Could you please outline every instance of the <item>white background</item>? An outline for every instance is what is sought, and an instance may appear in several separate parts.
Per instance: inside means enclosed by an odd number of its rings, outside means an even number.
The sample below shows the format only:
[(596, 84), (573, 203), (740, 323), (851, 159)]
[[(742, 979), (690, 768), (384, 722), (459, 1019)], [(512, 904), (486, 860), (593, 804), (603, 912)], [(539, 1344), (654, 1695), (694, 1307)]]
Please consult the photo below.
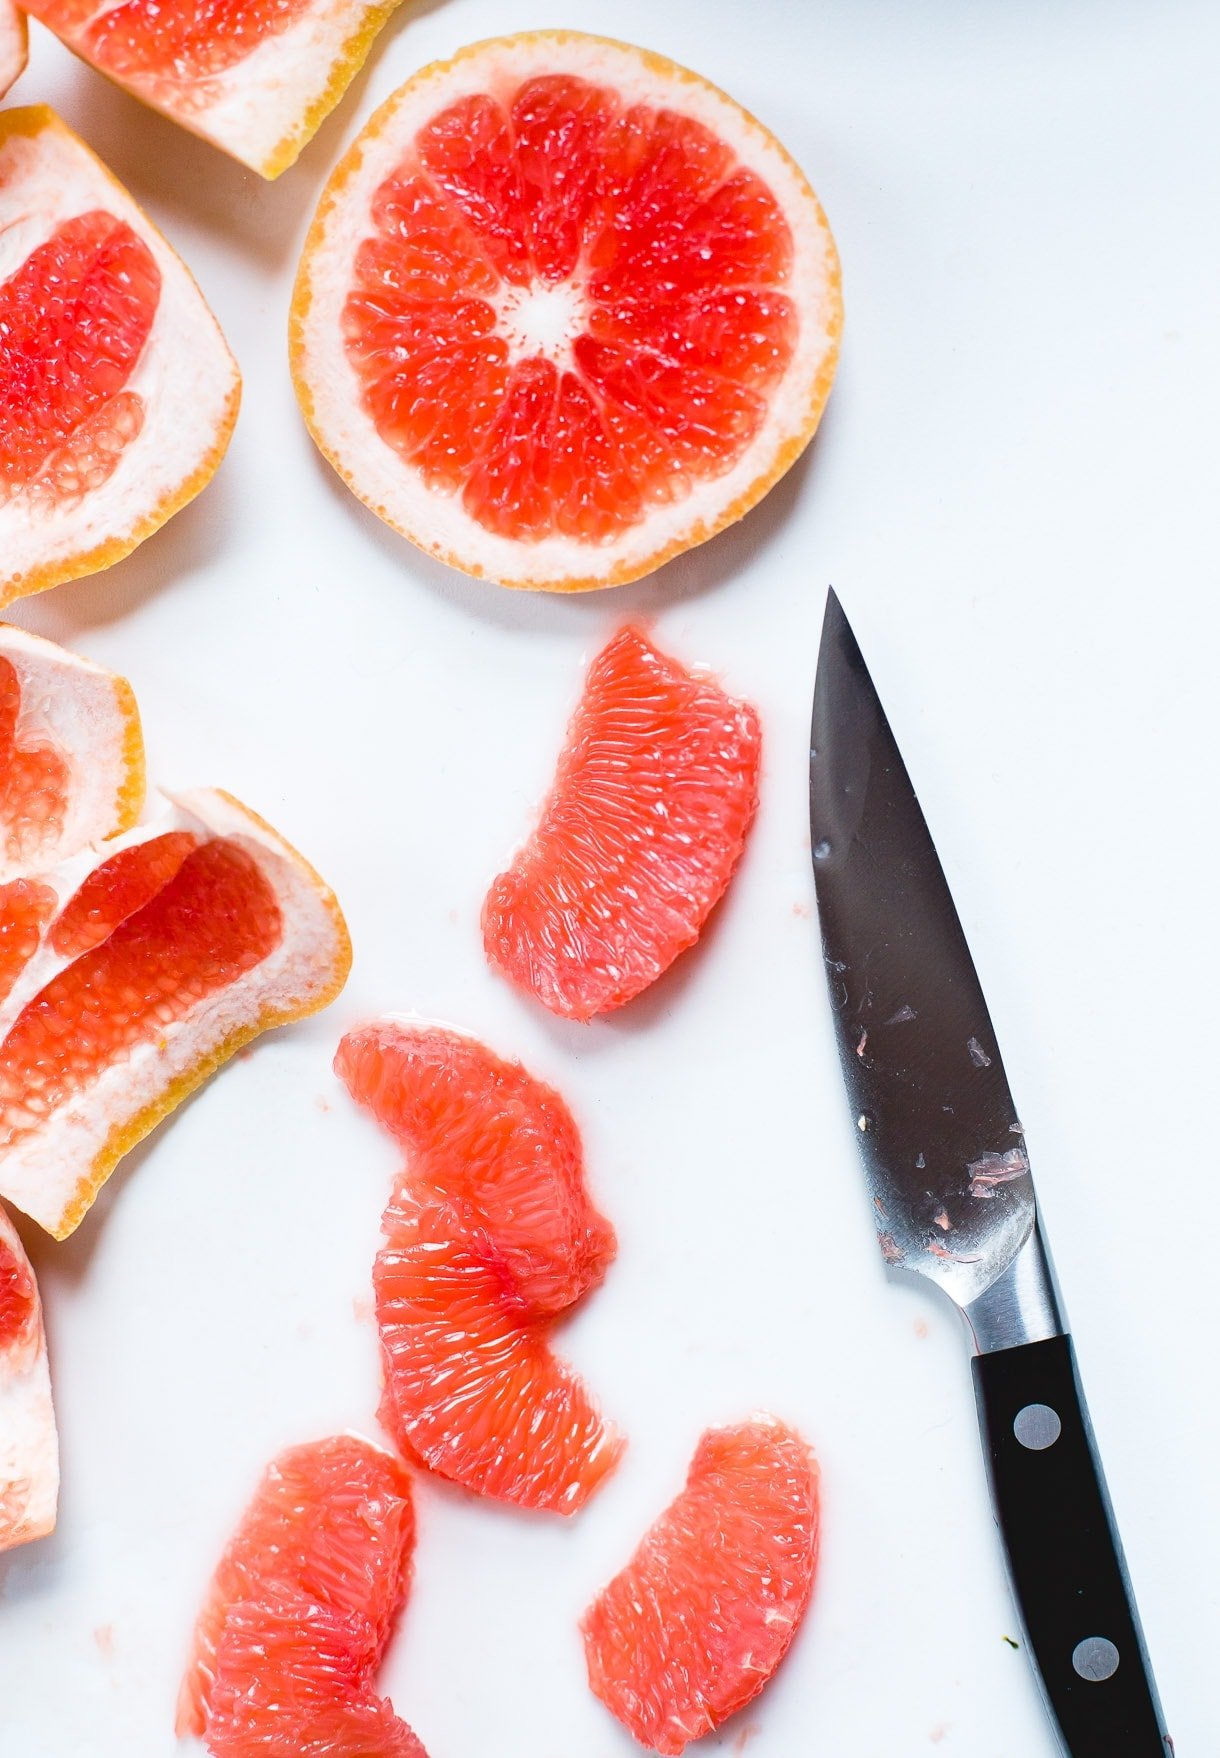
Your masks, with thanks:
[[(806, 845), (804, 745), (824, 589), (834, 583), (857, 627), (926, 807), (976, 953), (1024, 1122), (1178, 1758), (1214, 1754), (1220, 1534), (1215, 1326), (1216, 667), (1220, 26), (1213, 0), (584, 0), (441, 0), (402, 11), (346, 100), (293, 171), (270, 187), (80, 68), (39, 33), (17, 101), (53, 100), (147, 206), (196, 271), (245, 369), (245, 405), (229, 457), (205, 496), (121, 566), (18, 607), (19, 620), (129, 674), (144, 712), (152, 773), (172, 785), (222, 783), (272, 818), (336, 884), (356, 941), (352, 983), (328, 1015), (255, 1046), (130, 1158), (70, 1244), (32, 1243), (48, 1311), (64, 1451), (62, 1521), (54, 1538), (0, 1562), (1, 1758), (165, 1758), (178, 1670), (201, 1587), (264, 1462), (281, 1445), (373, 1419), (376, 1372), (368, 1276), (396, 1151), (348, 1102), (328, 1069), (339, 1032), (372, 1011), (409, 1009), (459, 1022), (561, 1086), (583, 1124), (591, 1183), (621, 1234), (619, 1262), (561, 1341), (632, 1441), (618, 1476), (571, 1526), (522, 1517), (421, 1482), (416, 1588), (382, 1681), (437, 1758), (627, 1758), (631, 1743), (586, 1691), (575, 1618), (679, 1484), (701, 1428), (767, 1406), (803, 1426), (825, 1465), (825, 1553), (814, 1608), (776, 1684), (710, 1747), (755, 1758), (1041, 1758), (1054, 1750), (1015, 1629), (986, 1500), (963, 1336), (932, 1293), (887, 1281), (874, 1245), (822, 992)], [(743, 525), (639, 587), (567, 603), (511, 595), (430, 564), (358, 506), (315, 455), (296, 413), (283, 346), (292, 267), (326, 171), (372, 105), (421, 64), (482, 35), (542, 24), (587, 25), (667, 52), (721, 83), (776, 130), (819, 188), (843, 253), (848, 319), (840, 380), (814, 451)], [(560, 1024), (518, 998), (485, 969), (476, 919), (484, 887), (529, 824), (589, 655), (629, 613), (762, 706), (767, 741), (764, 807), (743, 867), (707, 941), (645, 1000), (591, 1029)]]

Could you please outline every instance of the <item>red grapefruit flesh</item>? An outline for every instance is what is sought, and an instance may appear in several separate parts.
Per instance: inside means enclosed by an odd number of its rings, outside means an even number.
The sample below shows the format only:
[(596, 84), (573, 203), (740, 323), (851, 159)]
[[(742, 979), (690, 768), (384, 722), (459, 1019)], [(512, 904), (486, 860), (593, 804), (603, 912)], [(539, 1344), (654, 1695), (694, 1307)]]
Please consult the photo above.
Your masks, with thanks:
[(386, 1700), (377, 1697), (369, 1681), (380, 1659), (372, 1626), (357, 1614), (342, 1614), (300, 1596), (275, 1593), (264, 1602), (238, 1602), (231, 1608), (219, 1645), (206, 1737), (213, 1758), (427, 1758), (419, 1741)]
[(19, 879), (0, 886), (0, 1005), (7, 999), (18, 979), (40, 947), (45, 927), (57, 907), (57, 896), (50, 887), (37, 881)]
[(709, 1431), (699, 1443), (684, 1490), (649, 1530), (626, 1568), (601, 1592), (581, 1622), (591, 1689), (642, 1745), (671, 1758), (745, 1705), (761, 1691), (783, 1659), (809, 1602), (817, 1561), (819, 1537), (819, 1472), (812, 1452), (797, 1433), (770, 1418), (756, 1418), (737, 1427)]
[(119, 926), (151, 902), (178, 874), (188, 856), (200, 846), (200, 836), (189, 830), (164, 833), (121, 850), (92, 871), (59, 915), (50, 938), (52, 949), (63, 957), (74, 958), (105, 942)]
[(487, 41), (416, 75), (378, 111), (331, 179), (305, 246), (294, 299), (292, 349), (299, 398), (317, 444), (363, 500), (415, 542), (457, 566), (510, 584), (570, 590), (634, 579), (743, 514), (795, 459), (814, 432), (833, 378), (841, 316), (837, 262), (824, 215), (800, 171), (761, 125), (696, 75), (637, 49), (573, 32), (541, 32)]
[(442, 1030), (386, 1021), (347, 1035), (335, 1063), (351, 1092), (393, 1130), (411, 1155), (383, 1217), (384, 1243), (374, 1267), (374, 1283), (385, 1380), (382, 1420), (408, 1455), (473, 1492), (534, 1508), (571, 1514), (583, 1505), (613, 1467), (623, 1447), (574, 1373), (551, 1353), (548, 1334), (558, 1314), (599, 1283), (614, 1252), (613, 1232), (588, 1199), (576, 1129), (558, 1094), (475, 1042)]
[(54, 1529), (59, 1485), (58, 1445), (40, 1300), (34, 1275), (20, 1239), (6, 1212), (0, 1207), (0, 1552), (44, 1535)]
[(615, 637), (593, 663), (538, 825), (511, 865), (491, 886), (483, 910), (484, 945), (493, 967), (556, 1014), (583, 1021), (617, 1007), (639, 994), (697, 939), (739, 859), (757, 806), (761, 733), (754, 709), (730, 697), (709, 677), (690, 672), (658, 651), (639, 629), (626, 628)]
[[(360, 1627), (360, 1654), (349, 1657), (346, 1683), (358, 1675), (366, 1683), (381, 1660), (408, 1585), (414, 1538), (414, 1518), (409, 1475), (394, 1457), (355, 1436), (341, 1436), (289, 1449), (271, 1463), (229, 1543), (209, 1587), (194, 1633), (191, 1657), (179, 1694), (177, 1733), (201, 1735), (210, 1722), (232, 1722), (234, 1699), (252, 1685), (290, 1689), (296, 1673), (309, 1667), (311, 1642), (302, 1638), (308, 1621), (314, 1629)], [(260, 1618), (274, 1624), (283, 1605), (294, 1602), (303, 1615), (296, 1618), (297, 1647), (276, 1664), (269, 1659), (256, 1680), (252, 1665), (242, 1670), (242, 1637)], [(344, 1688), (318, 1694), (337, 1707)], [(225, 1702), (217, 1701), (216, 1680), (223, 1670)], [(232, 1636), (225, 1666), (219, 1660)]]
[(128, 681), (23, 630), (0, 623), (0, 879), (48, 870), (86, 847), (132, 827), (144, 801), (144, 756), (138, 711)]

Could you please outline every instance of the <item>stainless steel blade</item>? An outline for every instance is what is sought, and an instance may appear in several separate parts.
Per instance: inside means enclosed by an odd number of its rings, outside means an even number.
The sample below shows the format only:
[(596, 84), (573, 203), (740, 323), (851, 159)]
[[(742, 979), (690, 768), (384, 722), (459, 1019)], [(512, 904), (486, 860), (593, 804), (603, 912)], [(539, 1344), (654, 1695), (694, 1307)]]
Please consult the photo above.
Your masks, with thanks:
[[(814, 701), (810, 759), (810, 809), (814, 871), (825, 962), (842, 1065), (872, 1195), (878, 1240), (886, 1262), (930, 1278), (965, 1309), (1002, 1281), (1034, 1234), (1036, 1210), (1026, 1146), (985, 1001), (941, 865), (891, 729), (842, 608), (832, 591), (825, 614)], [(1059, 1329), (1056, 1316), (1041, 1324), (1047, 1335)]]

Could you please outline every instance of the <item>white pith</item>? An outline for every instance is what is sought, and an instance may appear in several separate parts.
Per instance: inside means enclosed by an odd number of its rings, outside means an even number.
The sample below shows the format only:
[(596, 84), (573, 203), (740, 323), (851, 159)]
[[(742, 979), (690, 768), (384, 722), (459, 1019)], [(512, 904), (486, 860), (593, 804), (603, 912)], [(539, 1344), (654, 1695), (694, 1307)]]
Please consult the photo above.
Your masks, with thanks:
[(27, 61), (27, 32), (24, 14), (18, 9), (13, 0), (0, 0), (0, 99), (5, 95), (24, 69)]
[[(284, 163), (271, 164), (284, 142), (300, 128), (307, 113), (326, 98), (336, 67), (352, 39), (373, 32), (387, 11), (386, 5), (360, 0), (317, 0), (295, 23), (272, 35), (230, 67), (201, 81), (179, 81), (157, 74), (120, 76), (104, 71), (144, 101), (261, 174), (278, 174)], [(89, 24), (109, 6), (103, 3), (77, 30), (61, 32), (64, 41), (86, 59), (90, 59), (85, 39)], [(342, 91), (333, 92), (331, 102), (337, 101)]]
[(555, 364), (562, 372), (573, 365), (572, 345), (586, 325), (588, 306), (583, 287), (573, 280), (555, 285), (503, 286), (494, 301), (499, 333), (507, 340), (510, 364), (522, 358), (541, 355)]
[[(597, 38), (544, 33), (480, 45), (474, 52), (420, 74), (373, 115), (337, 176), (346, 179), (330, 207), (326, 192), (300, 273), (296, 299), (305, 306), (299, 329), (297, 370), (312, 399), (312, 424), (325, 452), (368, 505), (422, 547), (460, 566), (508, 584), (558, 582), (644, 567), (661, 552), (697, 543), (772, 466), (778, 454), (808, 427), (811, 403), (838, 330), (837, 258), (821, 212), (804, 179), (766, 131), (725, 95), (679, 69), (658, 70), (642, 52)], [(528, 544), (493, 534), (465, 511), (458, 496), (427, 488), (420, 474), (385, 443), (362, 405), (362, 386), (343, 348), (342, 316), (360, 244), (375, 231), (370, 205), (377, 188), (407, 158), (417, 132), (438, 111), (466, 96), (487, 92), (507, 98), (528, 78), (563, 71), (614, 88), (625, 101), (679, 109), (712, 129), (773, 191), (793, 230), (794, 262), (783, 290), (797, 307), (801, 322), (795, 353), (772, 396), (769, 418), (729, 471), (699, 483), (683, 501), (657, 506), (611, 543), (592, 544), (555, 534)]]
[[(39, 876), (58, 892), (61, 910), (90, 871), (122, 849), (174, 829), (190, 829), (206, 837), (229, 837), (255, 859), (275, 894), (283, 917), (283, 937), (268, 957), (230, 987), (207, 998), (166, 1029), (160, 1041), (139, 1045), (0, 1154), (0, 1194), (50, 1232), (59, 1232), (94, 1161), (115, 1129), (136, 1117), (233, 1034), (257, 1022), (261, 1028), (310, 1010), (332, 992), (346, 967), (347, 941), (333, 898), (294, 849), (238, 803), (216, 790), (197, 790), (166, 798), (155, 818), (101, 847), (83, 852), (54, 873)], [(0, 1047), (21, 1010), (69, 960), (44, 941), (0, 1009)]]
[[(0, 623), (0, 654), (14, 665), (22, 687), (17, 733), (18, 748), (49, 741), (68, 762), (67, 803), (60, 832), (24, 854), (19, 863), (9, 863), (0, 839), (0, 884), (34, 868), (54, 866), (87, 845), (111, 836), (120, 826), (120, 792), (129, 785), (127, 736), (134, 705), (116, 675), (43, 639), (11, 625)], [(139, 798), (130, 803), (138, 811)]]
[[(0, 1346), (0, 1550), (43, 1536), (53, 1530), (56, 1519), (59, 1479), (58, 1443), (41, 1306), (35, 1286), (35, 1311), (32, 1330), (7, 1347)], [(28, 1270), (26, 1253), (8, 1215), (0, 1207), (0, 1240)]]
[(50, 114), (35, 134), (0, 131), (0, 283), (7, 279), (66, 220), (99, 208), (127, 222), (146, 244), (162, 273), (160, 297), (151, 333), (126, 388), (142, 397), (144, 424), (105, 483), (79, 498), (50, 504), (19, 491), (0, 506), (0, 606), (20, 593), (23, 577), (46, 566), (71, 568), (72, 559), (116, 539), (130, 539), (161, 504), (192, 478), (212, 452), (228, 422), (239, 383), (238, 370), (217, 323), (181, 261), (110, 174), (63, 124)]

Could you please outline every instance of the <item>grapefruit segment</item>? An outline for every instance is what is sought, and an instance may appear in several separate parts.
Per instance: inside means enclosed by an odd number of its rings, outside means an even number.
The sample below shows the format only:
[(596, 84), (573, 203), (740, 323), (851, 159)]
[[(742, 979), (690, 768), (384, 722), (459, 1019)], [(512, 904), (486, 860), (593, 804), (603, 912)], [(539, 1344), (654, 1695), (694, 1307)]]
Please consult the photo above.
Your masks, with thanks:
[(623, 1442), (605, 1423), (580, 1379), (550, 1351), (549, 1332), (557, 1317), (601, 1281), (615, 1250), (613, 1231), (588, 1199), (576, 1126), (558, 1094), (474, 1041), (440, 1029), (387, 1019), (351, 1033), (341, 1043), (335, 1066), (352, 1094), (393, 1131), (410, 1155), (383, 1217), (384, 1242), (373, 1271), (385, 1383), (382, 1420), (407, 1455), (476, 1493), (538, 1509), (570, 1513), (581, 1507), (617, 1462)]
[(808, 1605), (817, 1563), (819, 1536), (819, 1472), (813, 1454), (798, 1434), (770, 1417), (760, 1418), (703, 1435), (683, 1491), (649, 1530), (626, 1568), (600, 1593), (581, 1621), (591, 1689), (640, 1743), (670, 1758), (740, 1709), (761, 1691), (784, 1657)]
[(576, 32), (535, 32), (481, 43), (416, 75), (380, 108), (332, 175), (307, 239), (294, 292), (290, 347), (298, 397), (315, 442), (360, 498), (405, 536), (452, 565), (515, 585), (570, 591), (635, 579), (743, 515), (794, 461), (815, 431), (834, 376), (842, 314), (837, 257), (824, 215), (804, 176), (770, 134), (723, 93), (659, 56)]
[(87, 846), (132, 827), (144, 801), (144, 756), (138, 709), (127, 681), (49, 642), (8, 624), (0, 624), (0, 884), (13, 874), (35, 872), (58, 865)]
[(24, 12), (17, 7), (14, 0), (0, 0), (0, 98), (4, 97), (26, 66), (28, 52), (27, 31)]
[[(216, 1682), (227, 1635), (236, 1621), (235, 1646), (229, 1648), (224, 1692), (238, 1692), (250, 1683), (250, 1668), (243, 1669), (241, 1642), (260, 1617), (275, 1622), (281, 1607), (296, 1603), (298, 1638), (309, 1614), (329, 1617), (335, 1630), (359, 1629), (358, 1665), (348, 1668), (367, 1680), (380, 1661), (408, 1587), (415, 1529), (410, 1480), (405, 1468), (387, 1452), (356, 1436), (343, 1435), (285, 1450), (269, 1465), (213, 1576), (194, 1632), (191, 1656), (179, 1693), (177, 1735), (202, 1735), (210, 1717), (232, 1722), (234, 1713), (216, 1701)], [(309, 1666), (310, 1646), (326, 1648), (327, 1623), (314, 1620), (314, 1637), (277, 1666), (268, 1665), (261, 1683), (284, 1686)]]
[(237, 414), (238, 372), (218, 327), (183, 264), (110, 173), (47, 107), (6, 110), (0, 117), (0, 552), (0, 604), (108, 565), (126, 554), (203, 488), (221, 460)]
[(4, 1002), (41, 945), (44, 929), (58, 906), (57, 895), (51, 887), (35, 880), (17, 879), (0, 886), (0, 1005)]
[(7, 1214), (0, 1207), (0, 1551), (48, 1534), (55, 1526), (59, 1480), (58, 1447), (40, 1299), (34, 1275), (17, 1232)]
[(730, 697), (708, 676), (687, 670), (657, 650), (638, 628), (621, 630), (593, 662), (546, 802), (532, 836), (489, 890), (483, 909), (484, 948), (494, 968), (557, 1014), (582, 1021), (619, 1006), (641, 992), (696, 940), (740, 858), (757, 805), (761, 731), (754, 709)]
[(350, 942), (334, 896), (302, 858), (259, 818), (225, 793), (204, 789), (172, 800), (161, 821), (42, 877), (62, 907), (34, 956), (26, 961), (0, 1010), (0, 1192), (58, 1238), (77, 1226), (119, 1158), (232, 1053), (257, 1033), (320, 1009), (342, 988), (350, 963)]
[(269, 179), (286, 169), (340, 98), (364, 61), (376, 35), (395, 8), (398, 0), (178, 0), (169, 7), (156, 0), (28, 0), (28, 9), (76, 53), (145, 102)]

